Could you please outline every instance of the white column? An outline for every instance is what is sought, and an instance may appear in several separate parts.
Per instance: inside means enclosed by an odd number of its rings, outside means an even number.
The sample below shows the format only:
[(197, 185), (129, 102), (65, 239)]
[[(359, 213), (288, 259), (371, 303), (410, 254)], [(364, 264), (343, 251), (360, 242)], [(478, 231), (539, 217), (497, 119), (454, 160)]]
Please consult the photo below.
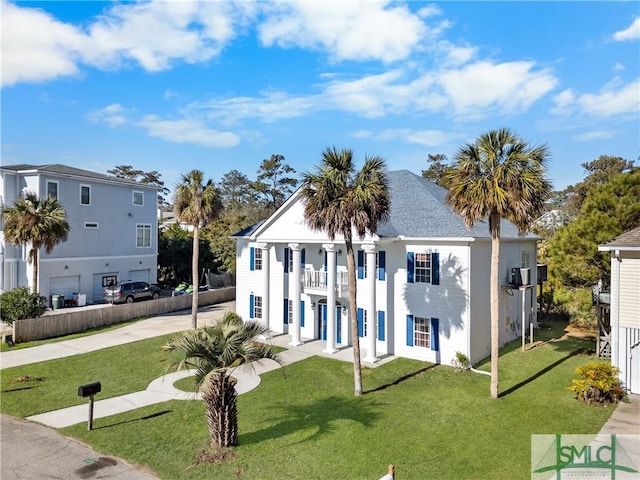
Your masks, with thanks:
[(376, 334), (375, 327), (377, 314), (376, 309), (376, 246), (372, 244), (362, 246), (365, 253), (365, 257), (367, 272), (366, 283), (369, 294), (369, 300), (367, 306), (367, 352), (364, 361), (369, 363), (373, 363), (377, 362), (376, 349)]
[(289, 274), (289, 300), (292, 301), (292, 308), (293, 322), (290, 327), (291, 339), (289, 345), (296, 346), (301, 345), (300, 336), (301, 313), (300, 308), (301, 280), (301, 264), (300, 245), (297, 243), (291, 243), (287, 245), (292, 250), (292, 270)]
[(327, 253), (327, 325), (326, 346), (323, 352), (332, 354), (337, 351), (335, 347), (336, 333), (336, 252), (334, 244), (323, 244), (322, 246)]
[(268, 330), (270, 329), (270, 288), (269, 290), (270, 282), (270, 274), (269, 270), (270, 262), (270, 245), (266, 243), (258, 243), (256, 247), (261, 249), (262, 259), (263, 281), (263, 299), (262, 301), (263, 323)]

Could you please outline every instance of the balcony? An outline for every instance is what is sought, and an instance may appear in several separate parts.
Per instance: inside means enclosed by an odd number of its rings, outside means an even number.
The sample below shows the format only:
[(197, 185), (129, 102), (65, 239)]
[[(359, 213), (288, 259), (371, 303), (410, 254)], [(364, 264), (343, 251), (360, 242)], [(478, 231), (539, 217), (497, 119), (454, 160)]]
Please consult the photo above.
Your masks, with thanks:
[[(302, 285), (305, 293), (309, 294), (326, 295), (327, 289), (327, 272), (307, 269), (302, 272)], [(336, 293), (338, 298), (346, 297), (349, 291), (348, 284), (348, 272), (344, 271), (337, 272), (336, 287)]]

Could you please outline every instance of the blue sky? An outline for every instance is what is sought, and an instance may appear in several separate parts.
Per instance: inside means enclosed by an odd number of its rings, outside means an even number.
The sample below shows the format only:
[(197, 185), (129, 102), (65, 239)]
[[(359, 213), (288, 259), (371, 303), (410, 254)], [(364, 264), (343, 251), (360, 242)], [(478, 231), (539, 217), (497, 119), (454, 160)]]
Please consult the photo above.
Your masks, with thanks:
[(444, 153), (452, 158), (460, 146), (492, 128), (510, 127), (533, 145), (547, 144), (550, 150), (549, 177), (558, 190), (585, 177), (581, 164), (605, 154), (637, 161), (640, 149), (640, 2), (504, 2), (268, 1), (54, 2), (0, 2), (2, 27), (1, 113), (2, 163), (64, 164), (104, 173), (117, 165), (129, 165), (145, 171), (158, 170), (171, 190), (183, 174), (197, 167), (217, 183), (224, 173), (236, 168), (253, 179), (262, 160), (278, 153), (299, 173), (314, 168), (326, 146), (351, 147), (360, 161), (372, 154), (384, 157), (390, 169), (407, 169), (420, 174), (428, 154)]

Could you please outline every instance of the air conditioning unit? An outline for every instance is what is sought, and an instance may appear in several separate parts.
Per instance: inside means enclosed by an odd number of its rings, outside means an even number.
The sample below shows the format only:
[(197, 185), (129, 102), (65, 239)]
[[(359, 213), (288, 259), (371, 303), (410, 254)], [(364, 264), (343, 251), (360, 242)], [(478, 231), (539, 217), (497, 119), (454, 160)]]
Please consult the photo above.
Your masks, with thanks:
[(511, 284), (516, 285), (531, 285), (531, 270), (528, 268), (511, 268)]

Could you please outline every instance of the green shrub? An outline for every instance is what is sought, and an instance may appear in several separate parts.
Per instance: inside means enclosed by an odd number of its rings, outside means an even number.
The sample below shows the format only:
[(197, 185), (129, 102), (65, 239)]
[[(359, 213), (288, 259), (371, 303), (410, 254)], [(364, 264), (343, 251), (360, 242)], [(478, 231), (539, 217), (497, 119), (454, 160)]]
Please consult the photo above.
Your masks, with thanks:
[(459, 351), (457, 351), (455, 355), (455, 359), (453, 359), (451, 363), (452, 363), (454, 367), (461, 369), (466, 370), (470, 369), (471, 365), (470, 361), (466, 355)]
[(0, 295), (0, 318), (7, 324), (12, 325), (14, 321), (27, 318), (33, 318), (41, 316), (45, 310), (44, 298), (35, 293), (30, 293), (29, 289), (25, 287), (20, 287), (4, 293)]
[(572, 386), (567, 388), (576, 394), (576, 398), (587, 403), (607, 404), (612, 403), (618, 403), (625, 395), (625, 391), (621, 388), (619, 378), (618, 380), (619, 369), (606, 362), (592, 361), (585, 365), (581, 366), (576, 369), (577, 379), (572, 380)]

